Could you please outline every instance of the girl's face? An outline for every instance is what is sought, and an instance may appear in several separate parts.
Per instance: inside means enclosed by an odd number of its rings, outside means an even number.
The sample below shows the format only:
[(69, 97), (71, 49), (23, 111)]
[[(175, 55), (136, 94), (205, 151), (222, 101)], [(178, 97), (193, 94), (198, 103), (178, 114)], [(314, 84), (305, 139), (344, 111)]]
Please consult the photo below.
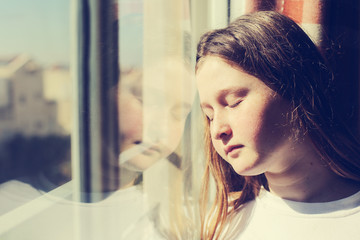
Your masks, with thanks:
[(259, 79), (242, 71), (240, 68), (227, 62), (221, 58), (213, 56), (207, 56), (200, 64), (196, 74), (197, 83), (202, 110), (209, 120), (210, 132), (213, 145), (215, 149), (222, 158), (232, 165), (233, 169), (240, 175), (256, 175), (267, 172), (280, 172), (290, 164), (284, 161), (294, 154), (294, 150), (295, 142), (286, 117), (289, 110), (289, 103), (281, 98), (278, 94), (268, 87)]

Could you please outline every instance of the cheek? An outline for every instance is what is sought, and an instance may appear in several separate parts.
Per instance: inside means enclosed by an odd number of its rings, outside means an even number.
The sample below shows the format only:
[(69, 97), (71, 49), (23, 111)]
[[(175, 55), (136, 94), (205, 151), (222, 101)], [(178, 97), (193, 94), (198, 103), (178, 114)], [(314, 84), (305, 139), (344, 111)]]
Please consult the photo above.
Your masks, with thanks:
[(173, 152), (177, 147), (180, 143), (180, 141), (182, 137), (184, 129), (185, 121), (173, 119), (172, 116), (168, 116), (167, 128), (165, 132), (162, 134), (164, 134), (161, 139), (163, 143), (170, 152)]
[(264, 117), (262, 104), (250, 104), (246, 103), (241, 106), (237, 111), (235, 115), (233, 113), (231, 121), (234, 140), (234, 144), (242, 144), (254, 147), (257, 143), (264, 129), (264, 124), (263, 117)]
[(254, 140), (260, 153), (270, 153), (275, 151), (281, 145), (288, 140), (290, 132), (284, 112), (281, 104), (277, 104), (276, 102), (271, 104), (266, 108), (264, 110), (260, 116), (256, 126), (254, 126)]
[(226, 160), (226, 156), (224, 150), (224, 146), (222, 142), (220, 141), (222, 140), (217, 140), (213, 138), (212, 139), (212, 144), (217, 153), (224, 159)]
[(245, 114), (241, 115), (242, 116), (238, 118), (238, 123), (236, 131), (239, 136), (241, 140), (252, 142), (257, 142), (260, 134), (263, 128), (263, 123), (261, 120), (261, 115), (258, 115), (256, 112), (248, 111), (246, 115)]
[(285, 120), (282, 118), (281, 109), (279, 109), (277, 104), (265, 99), (260, 102), (252, 102), (252, 104), (244, 104), (239, 110), (237, 114), (232, 118), (234, 136), (237, 142), (248, 146), (256, 151), (261, 152), (268, 148), (284, 135), (283, 128), (284, 123), (285, 125)]
[(143, 124), (142, 119), (142, 109), (140, 105), (133, 102), (128, 101), (127, 104), (121, 104), (119, 108), (119, 116), (120, 134), (126, 138), (131, 138), (129, 139), (137, 138), (141, 138), (137, 140), (141, 140)]

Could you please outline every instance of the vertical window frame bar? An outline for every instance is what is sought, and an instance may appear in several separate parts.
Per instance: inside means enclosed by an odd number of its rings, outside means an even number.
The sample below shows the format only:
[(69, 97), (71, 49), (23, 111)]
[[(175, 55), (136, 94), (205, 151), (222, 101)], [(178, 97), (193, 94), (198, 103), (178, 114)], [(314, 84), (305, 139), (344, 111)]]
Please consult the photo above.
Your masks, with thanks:
[[(74, 196), (75, 200), (83, 202), (95, 202), (104, 198), (105, 193), (109, 188), (116, 189), (117, 169), (109, 167), (117, 161), (119, 148), (118, 137), (118, 128), (116, 99), (111, 99), (110, 94), (111, 88), (115, 88), (119, 76), (118, 53), (118, 40), (117, 7), (115, 0), (78, 0), (74, 5), (73, 17), (76, 25), (74, 31), (75, 36), (74, 42), (75, 46), (73, 59), (74, 83), (75, 94), (74, 99), (74, 129), (72, 139), (72, 153), (73, 179), (75, 183)], [(110, 177), (114, 182), (107, 181), (105, 177)]]

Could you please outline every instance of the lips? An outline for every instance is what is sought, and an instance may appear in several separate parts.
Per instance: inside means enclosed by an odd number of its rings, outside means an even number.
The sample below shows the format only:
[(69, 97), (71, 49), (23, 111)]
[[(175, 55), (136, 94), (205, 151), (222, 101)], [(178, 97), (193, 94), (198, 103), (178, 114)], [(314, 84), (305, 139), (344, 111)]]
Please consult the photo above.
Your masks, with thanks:
[(236, 150), (244, 147), (245, 146), (240, 144), (238, 145), (232, 145), (228, 146), (224, 149), (226, 154), (227, 155)]
[(134, 141), (132, 147), (122, 152), (121, 153), (119, 157), (119, 163), (122, 164), (135, 158), (141, 154), (142, 154), (149, 157), (160, 157), (166, 149), (163, 145), (160, 144), (148, 143), (140, 141)]
[(134, 144), (136, 144), (136, 145), (141, 152), (142, 154), (147, 155), (152, 155), (156, 153), (158, 154), (162, 152), (161, 145), (158, 143), (154, 143), (138, 141), (135, 141)]

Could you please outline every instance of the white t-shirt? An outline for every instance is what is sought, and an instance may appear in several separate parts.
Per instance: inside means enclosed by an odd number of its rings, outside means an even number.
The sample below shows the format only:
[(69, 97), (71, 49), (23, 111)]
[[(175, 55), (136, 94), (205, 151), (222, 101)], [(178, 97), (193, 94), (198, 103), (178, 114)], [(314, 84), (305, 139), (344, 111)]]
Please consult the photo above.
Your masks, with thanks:
[(246, 204), (234, 214), (232, 215), (226, 228), (222, 235), (221, 239), (246, 240), (338, 240), (342, 239), (351, 240), (360, 240), (360, 192), (346, 198), (335, 201), (323, 203), (308, 203), (285, 200), (270, 193), (266, 190), (262, 189), (258, 197), (254, 200)]

